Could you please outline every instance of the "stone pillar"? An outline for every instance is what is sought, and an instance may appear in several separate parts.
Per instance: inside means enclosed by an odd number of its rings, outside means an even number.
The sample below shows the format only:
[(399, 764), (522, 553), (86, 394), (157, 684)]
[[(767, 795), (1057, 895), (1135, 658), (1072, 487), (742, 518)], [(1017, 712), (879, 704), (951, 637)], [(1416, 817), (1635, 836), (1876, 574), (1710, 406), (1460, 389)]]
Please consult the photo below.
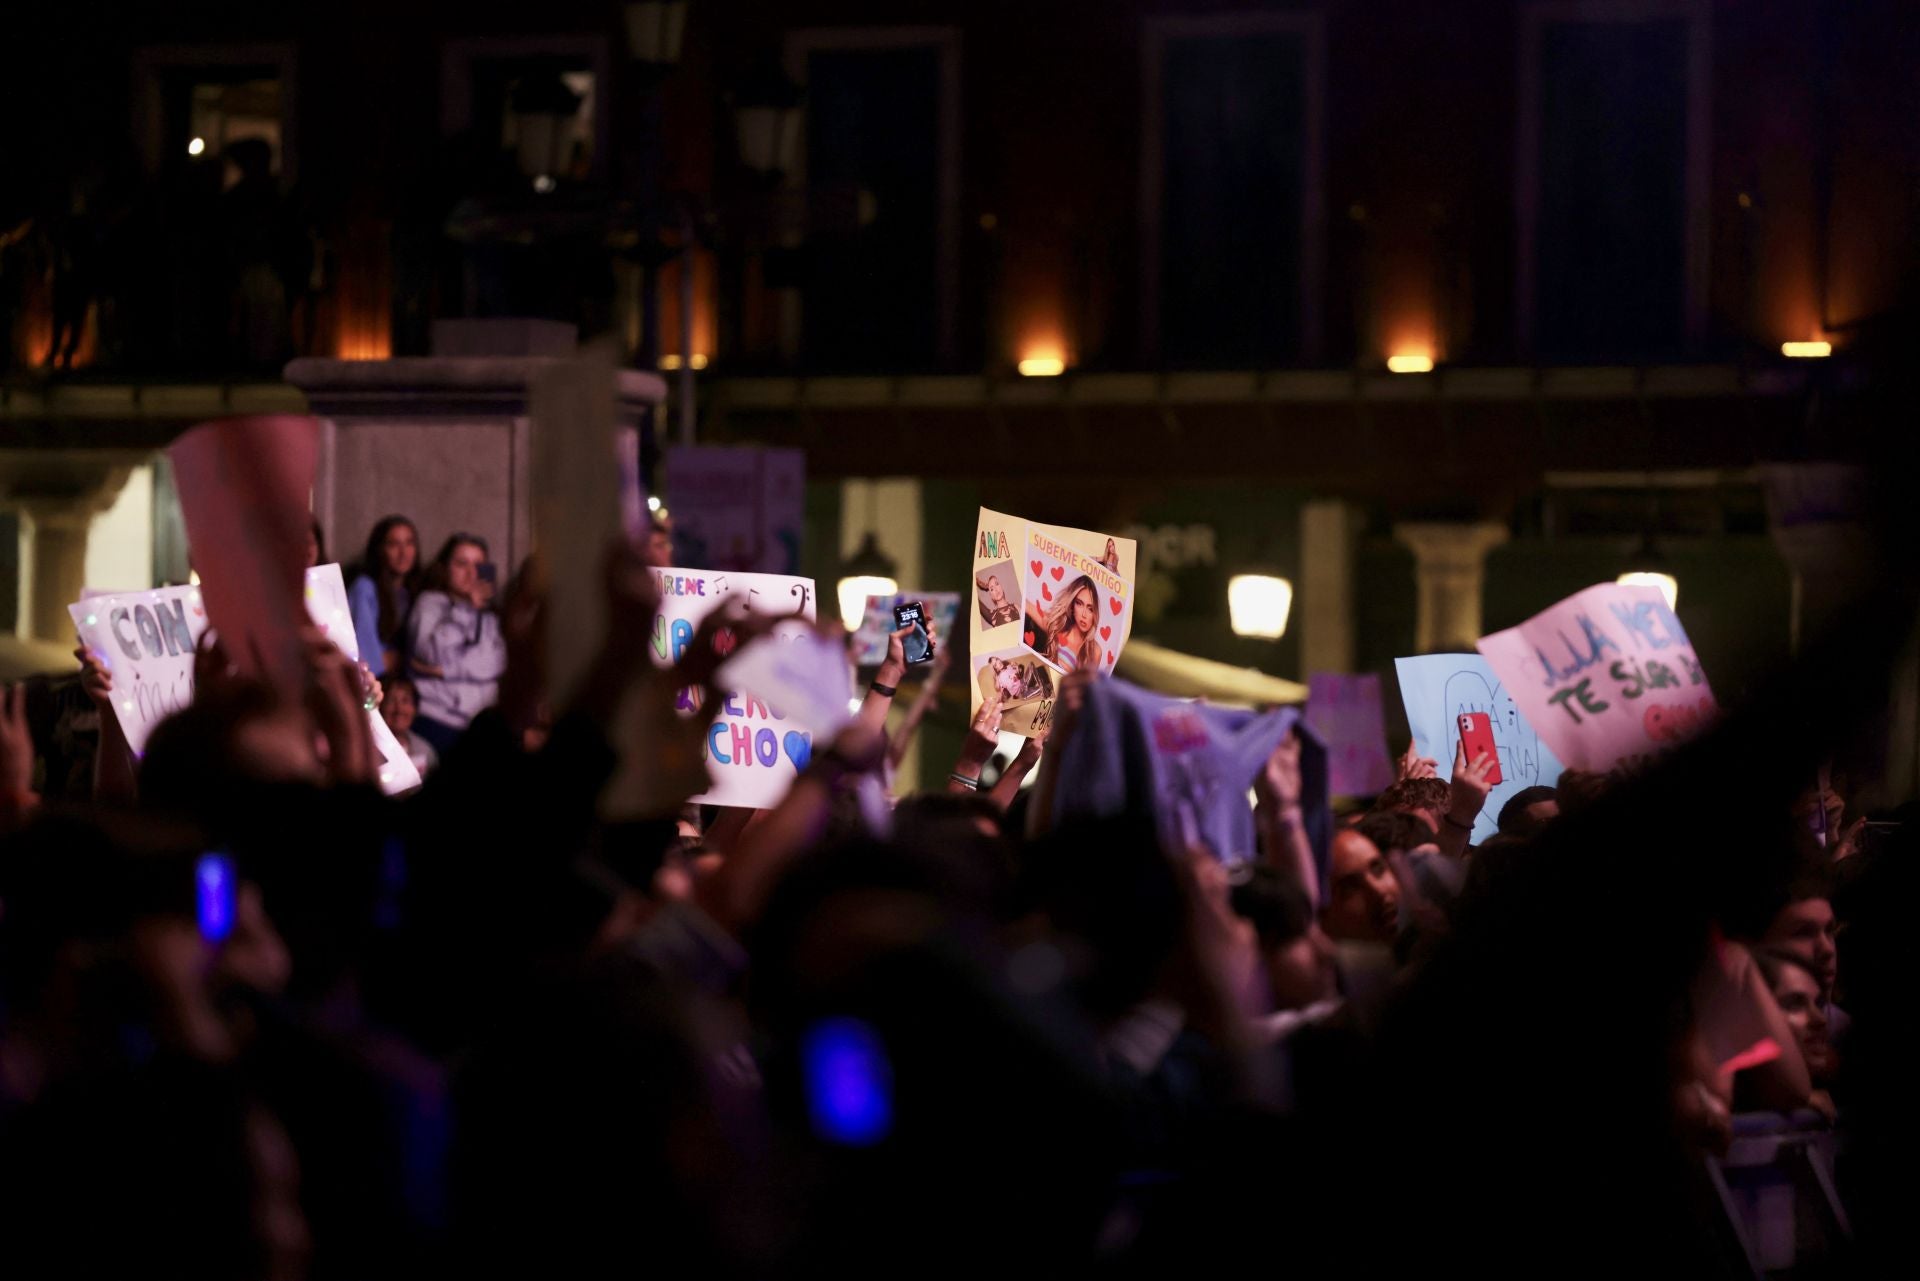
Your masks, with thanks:
[(1430, 522), (1398, 524), (1394, 528), (1395, 537), (1412, 549), (1416, 557), (1417, 620), (1415, 645), (1418, 652), (1472, 651), (1483, 630), (1484, 563), (1487, 552), (1508, 540), (1509, 532), (1505, 524)]
[[(390, 513), (405, 514), (419, 527), (422, 558), (432, 557), (449, 533), (474, 533), (486, 539), (494, 560), (509, 574), (532, 549), (531, 388), (539, 374), (573, 352), (572, 327), (543, 322), (505, 320), (436, 325), (434, 356), (365, 361), (298, 359), (288, 365), (285, 378), (306, 394), (312, 412), (324, 421), (313, 509), (338, 560), (353, 560), (373, 524)], [(650, 435), (653, 413), (665, 397), (664, 383), (654, 374), (622, 369), (616, 376), (615, 423)]]
[(1355, 660), (1354, 543), (1352, 509), (1344, 500), (1333, 499), (1307, 502), (1301, 512), (1301, 586), (1299, 602), (1302, 677), (1318, 672), (1351, 673)]
[(59, 643), (71, 643), (74, 629), (66, 607), (77, 601), (85, 584), (88, 537), (95, 516), (110, 507), (126, 482), (132, 468), (123, 456), (56, 450), (19, 465), (0, 492), (0, 498), (23, 517), (30, 535), (30, 547), (25, 556), (28, 583), (23, 619), (27, 637)]
[(1773, 464), (1760, 469), (1767, 500), (1771, 537), (1789, 568), (1792, 591), (1791, 648), (1797, 654), (1805, 641), (1817, 635), (1852, 602), (1870, 588), (1874, 553), (1871, 537), (1862, 520), (1865, 478), (1856, 467), (1834, 463)]

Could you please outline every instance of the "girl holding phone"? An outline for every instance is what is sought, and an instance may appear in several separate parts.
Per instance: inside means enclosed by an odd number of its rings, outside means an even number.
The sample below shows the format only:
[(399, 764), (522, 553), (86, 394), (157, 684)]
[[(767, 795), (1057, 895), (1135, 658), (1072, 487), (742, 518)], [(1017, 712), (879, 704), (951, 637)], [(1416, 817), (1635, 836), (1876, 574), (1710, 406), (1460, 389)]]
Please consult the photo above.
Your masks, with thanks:
[(458, 532), (449, 537), (427, 570), (407, 628), (409, 669), (418, 690), (418, 713), (413, 729), (443, 755), (477, 715), (497, 701), (499, 680), (506, 667), (506, 649), (498, 615), (492, 607), (496, 576), (484, 538)]

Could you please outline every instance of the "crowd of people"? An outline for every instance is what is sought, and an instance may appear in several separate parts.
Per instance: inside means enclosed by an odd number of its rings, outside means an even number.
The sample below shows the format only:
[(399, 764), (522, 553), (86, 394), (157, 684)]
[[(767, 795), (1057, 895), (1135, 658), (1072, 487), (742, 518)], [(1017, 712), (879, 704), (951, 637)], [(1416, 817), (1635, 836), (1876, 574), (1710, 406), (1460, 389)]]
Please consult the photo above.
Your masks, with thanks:
[[(719, 611), (670, 670), (648, 657), (671, 530), (607, 552), (605, 635), (579, 695), (553, 707), (540, 686), (541, 575), (499, 577), (485, 539), (455, 532), (425, 564), (414, 522), (396, 515), (376, 524), (348, 581), (358, 666), (313, 634), (305, 696), (296, 703), (237, 673), (216, 642), (202, 647), (194, 702), (157, 728), (137, 761), (113, 729), (112, 678), (90, 654), (60, 688), (8, 689), (0, 713), (0, 1265), (20, 1276), (802, 1275), (1065, 1270), (1067, 1275), (1154, 1275), (1241, 1259), (1369, 1275), (1451, 1265), (1562, 1275), (1661, 1264), (1686, 1273), (1742, 1270), (1703, 1160), (1728, 1146), (1741, 1113), (1773, 1112), (1846, 1133), (1856, 1095), (1869, 1113), (1902, 1017), (1887, 978), (1889, 879), (1907, 875), (1900, 828), (1864, 825), (1823, 771), (1813, 789), (1755, 773), (1737, 798), (1712, 791), (1747, 767), (1734, 725), (1634, 779), (1571, 774), (1506, 801), (1494, 839), (1471, 845), (1493, 762), (1400, 757), (1395, 784), (1340, 816), (1326, 849), (1311, 848), (1301, 732), (1290, 732), (1255, 781), (1256, 857), (1235, 863), (1135, 816), (1057, 819), (1063, 754), (1097, 679), (1096, 647), (1060, 682), (1050, 731), (998, 762), (1000, 693), (987, 697), (943, 786), (874, 812), (862, 787), (891, 774), (938, 695), (947, 647), (910, 707), (889, 716), (909, 673), (897, 633), (851, 724), (813, 752), (784, 800), (762, 812), (699, 806), (701, 732), (722, 703), (720, 660), (762, 625)], [(406, 797), (379, 794), (363, 711), (370, 698), (427, 781)], [(606, 813), (601, 798), (624, 753), (635, 753), (665, 799), (649, 813)], [(1829, 1264), (1845, 1260), (1841, 1234), (1806, 1228), (1802, 1246)], [(100, 731), (88, 761), (59, 727), (90, 716)]]

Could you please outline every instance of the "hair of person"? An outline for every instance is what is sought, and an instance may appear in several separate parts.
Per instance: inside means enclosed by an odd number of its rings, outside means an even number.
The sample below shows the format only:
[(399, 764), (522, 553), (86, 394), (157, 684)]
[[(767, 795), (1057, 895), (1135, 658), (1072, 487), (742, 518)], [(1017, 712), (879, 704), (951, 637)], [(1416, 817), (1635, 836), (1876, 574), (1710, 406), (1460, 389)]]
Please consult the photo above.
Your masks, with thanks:
[(1314, 920), (1314, 908), (1307, 895), (1296, 885), (1267, 864), (1253, 864), (1245, 881), (1230, 888), (1230, 903), (1234, 912), (1254, 927), (1263, 948), (1285, 947), (1307, 933)]
[(438, 552), (422, 575), (420, 586), (421, 592), (434, 591), (446, 592), (449, 586), (451, 561), (461, 546), (470, 545), (479, 547), (484, 555), (490, 555), (490, 550), (485, 538), (469, 533), (455, 532), (444, 541)]
[[(359, 567), (375, 584), (378, 603), (377, 633), (382, 641), (391, 641), (397, 636), (405, 620), (399, 597), (399, 589), (411, 594), (418, 590), (423, 571), (418, 553), (419, 538), (417, 526), (405, 515), (391, 514), (376, 522), (369, 534)], [(396, 582), (390, 581), (385, 568), (384, 544), (391, 530), (402, 525), (414, 533), (416, 549), (414, 566)]]
[(1534, 835), (1543, 825), (1526, 813), (1531, 805), (1544, 801), (1557, 800), (1557, 790), (1551, 786), (1536, 785), (1522, 789), (1511, 797), (1501, 808), (1497, 822), (1499, 833), (1523, 837)]
[(1375, 845), (1383, 854), (1393, 851), (1408, 851), (1434, 842), (1434, 834), (1422, 820), (1405, 811), (1388, 810), (1374, 812), (1363, 817), (1354, 829)]
[[(1083, 586), (1091, 595), (1098, 623), (1099, 594), (1090, 576), (1083, 574), (1073, 579), (1057, 597), (1045, 620), (1045, 639), (1044, 656), (1051, 661), (1057, 659), (1059, 638), (1072, 628), (1074, 602)], [(1097, 667), (1103, 653), (1096, 634), (1090, 633), (1086, 638), (1078, 658), (1078, 666), (1090, 670)]]
[(1443, 811), (1449, 806), (1450, 786), (1446, 780), (1433, 777), (1401, 779), (1390, 786), (1375, 800), (1374, 811), (1417, 810)]
[(410, 676), (403, 674), (392, 674), (381, 679), (384, 692), (392, 692), (398, 689), (405, 689), (418, 701), (419, 693), (417, 684)]
[(1374, 807), (1374, 811), (1387, 810), (1409, 811), (1416, 810), (1446, 810), (1452, 797), (1449, 779), (1435, 776), (1399, 780), (1382, 793)]
[(1777, 988), (1784, 972), (1790, 969), (1798, 970), (1814, 982), (1817, 988), (1824, 992), (1824, 985), (1820, 977), (1802, 957), (1781, 948), (1766, 947), (1753, 949), (1753, 955), (1770, 989)]

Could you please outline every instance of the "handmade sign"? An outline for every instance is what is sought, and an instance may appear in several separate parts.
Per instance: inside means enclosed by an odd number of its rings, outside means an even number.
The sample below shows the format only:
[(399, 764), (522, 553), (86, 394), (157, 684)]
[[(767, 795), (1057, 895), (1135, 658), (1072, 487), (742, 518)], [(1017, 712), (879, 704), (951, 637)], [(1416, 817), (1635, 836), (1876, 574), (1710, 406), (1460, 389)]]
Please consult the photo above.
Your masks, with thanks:
[(682, 446), (669, 449), (666, 460), (666, 500), (673, 522), (676, 557), (684, 564), (709, 570), (791, 574), (797, 572), (804, 521), (805, 472), (803, 450), (740, 447)]
[(1499, 811), (1511, 797), (1528, 786), (1555, 786), (1563, 769), (1560, 761), (1540, 737), (1514, 697), (1481, 654), (1446, 653), (1395, 659), (1396, 671), (1416, 753), (1436, 761), (1444, 777), (1451, 767), (1460, 738), (1459, 716), (1472, 712), (1487, 713), (1500, 759), (1502, 782), (1493, 787), (1476, 821), (1470, 840), (1477, 844), (1496, 834)]
[[(770, 694), (745, 690), (726, 696), (701, 745), (710, 786), (693, 800), (703, 804), (763, 808), (780, 801), (811, 756), (813, 734)], [(715, 610), (731, 606), (751, 615), (794, 620), (775, 628), (772, 638), (789, 642), (809, 637), (816, 609), (814, 581), (808, 579), (756, 573), (719, 573), (695, 569), (670, 568), (658, 571), (662, 604), (654, 625), (652, 656), (657, 667), (670, 667), (684, 656), (700, 623)], [(688, 718), (700, 710), (700, 690), (684, 689), (677, 695), (677, 711)], [(730, 633), (721, 635), (723, 648), (731, 643)]]
[(1151, 693), (1116, 678), (1094, 684), (1060, 763), (1054, 816), (1057, 823), (1078, 816), (1136, 815), (1158, 825), (1163, 844), (1176, 854), (1198, 843), (1227, 863), (1244, 863), (1255, 856), (1255, 827), (1248, 793), (1269, 757), (1291, 730), (1301, 729), (1302, 816), (1323, 877), (1331, 830), (1325, 749), (1292, 706), (1260, 712), (1212, 706)]
[(1078, 669), (1110, 674), (1129, 635), (1133, 615), (1135, 542), (1094, 532), (1039, 523), (981, 508), (974, 542), (973, 607), (969, 609), (972, 671), (970, 698), (975, 713), (991, 691), (1001, 691), (1003, 731), (1033, 737), (1050, 728), (1058, 679)]
[(862, 621), (852, 640), (851, 653), (857, 666), (875, 666), (885, 660), (888, 638), (894, 628), (893, 607), (918, 601), (923, 603), (939, 637), (938, 645), (942, 647), (955, 642), (955, 629), (961, 600), (959, 593), (920, 591), (868, 597)]
[(1376, 674), (1353, 675), (1314, 673), (1309, 676), (1309, 694), (1306, 712), (1307, 723), (1327, 748), (1330, 775), (1329, 784), (1333, 794), (1352, 797), (1377, 795), (1394, 781), (1394, 770), (1387, 752), (1379, 678)]
[[(209, 622), (200, 587), (178, 586), (131, 593), (90, 592), (68, 609), (83, 645), (97, 656), (114, 676), (114, 714), (135, 756), (141, 755), (157, 723), (194, 701), (194, 654)], [(311, 618), (348, 657), (357, 659), (358, 652), (340, 567), (328, 564), (307, 571), (303, 602)], [(391, 795), (420, 785), (419, 774), (376, 710), (368, 712), (368, 726), (381, 760), (378, 769), (382, 789)]]
[(1526, 715), (1566, 767), (1598, 772), (1635, 768), (1693, 736), (1717, 717), (1718, 707), (1691, 642), (1658, 588), (1608, 583), (1578, 592), (1516, 627), (1481, 639), (1477, 646)]

